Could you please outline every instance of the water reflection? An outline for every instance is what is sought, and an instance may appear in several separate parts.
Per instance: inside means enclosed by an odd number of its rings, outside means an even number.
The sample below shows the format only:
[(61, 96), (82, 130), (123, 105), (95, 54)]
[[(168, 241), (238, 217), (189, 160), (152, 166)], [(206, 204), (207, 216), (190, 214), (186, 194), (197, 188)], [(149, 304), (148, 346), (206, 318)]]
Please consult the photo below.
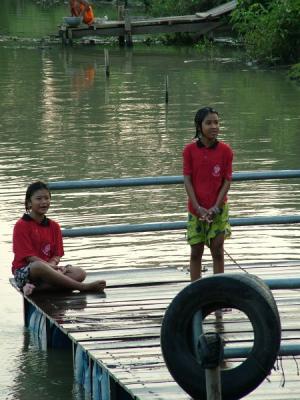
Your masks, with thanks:
[(75, 97), (75, 98), (79, 98), (81, 94), (92, 87), (94, 83), (96, 71), (96, 67), (94, 65), (90, 64), (83, 67), (78, 70), (73, 72), (72, 77), (72, 90), (74, 91)]
[(38, 400), (42, 399), (53, 400), (64, 400), (70, 398), (77, 400), (84, 400), (84, 391), (73, 382), (73, 364), (71, 351), (50, 349), (47, 351), (43, 351), (38, 347), (35, 339), (29, 331), (24, 331), (24, 342), (23, 347), (20, 353), (15, 367), (17, 371), (14, 378), (12, 386), (9, 393), (5, 397), (6, 400), (18, 399), (27, 400)]

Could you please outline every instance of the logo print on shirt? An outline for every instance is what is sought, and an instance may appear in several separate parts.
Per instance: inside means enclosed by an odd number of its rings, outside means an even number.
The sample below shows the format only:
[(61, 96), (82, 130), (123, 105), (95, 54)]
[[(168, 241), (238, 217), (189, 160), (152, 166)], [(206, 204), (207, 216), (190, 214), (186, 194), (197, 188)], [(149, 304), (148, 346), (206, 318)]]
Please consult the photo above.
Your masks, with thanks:
[(50, 250), (51, 248), (50, 244), (46, 244), (42, 249), (42, 253), (47, 256), (50, 256)]
[(221, 168), (220, 165), (219, 166), (218, 164), (214, 166), (213, 169), (212, 175), (215, 177), (221, 176), (220, 175)]

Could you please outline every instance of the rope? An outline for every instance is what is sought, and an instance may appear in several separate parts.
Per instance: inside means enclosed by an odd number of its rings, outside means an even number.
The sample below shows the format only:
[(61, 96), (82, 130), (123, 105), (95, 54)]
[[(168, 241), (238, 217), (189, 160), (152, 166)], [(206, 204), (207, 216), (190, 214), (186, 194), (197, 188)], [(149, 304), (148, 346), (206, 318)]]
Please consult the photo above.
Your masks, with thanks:
[(284, 369), (283, 366), (282, 357), (279, 357), (279, 361), (281, 370), (282, 372), (282, 376), (280, 384), (281, 387), (284, 387), (286, 382)]
[(299, 366), (296, 358), (293, 354), (293, 359), (296, 365), (297, 372), (297, 376), (299, 376)]
[(224, 248), (224, 252), (236, 266), (244, 272), (248, 274), (250, 273), (240, 265)]

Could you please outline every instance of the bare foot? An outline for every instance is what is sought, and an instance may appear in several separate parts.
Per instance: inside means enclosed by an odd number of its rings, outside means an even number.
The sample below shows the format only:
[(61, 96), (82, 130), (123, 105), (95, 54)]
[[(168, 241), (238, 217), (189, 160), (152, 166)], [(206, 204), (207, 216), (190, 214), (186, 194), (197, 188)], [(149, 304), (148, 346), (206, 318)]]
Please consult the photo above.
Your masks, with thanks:
[(28, 296), (31, 295), (35, 288), (35, 285), (34, 285), (30, 283), (26, 283), (23, 287), (23, 290), (22, 288), (24, 295)]
[(101, 292), (103, 292), (105, 287), (106, 287), (106, 281), (104, 280), (97, 280), (99, 281), (95, 281), (88, 283), (83, 283), (84, 287), (81, 291)]

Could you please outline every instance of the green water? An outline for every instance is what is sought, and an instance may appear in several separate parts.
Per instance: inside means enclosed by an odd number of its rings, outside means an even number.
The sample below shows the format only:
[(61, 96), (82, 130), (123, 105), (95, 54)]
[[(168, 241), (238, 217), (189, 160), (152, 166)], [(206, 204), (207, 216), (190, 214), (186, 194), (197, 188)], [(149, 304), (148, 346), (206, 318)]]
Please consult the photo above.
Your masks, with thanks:
[[(132, 49), (120, 49), (114, 45), (109, 46), (111, 70), (110, 79), (106, 78), (104, 68), (104, 46), (77, 46), (66, 48), (56, 41), (40, 43), (40, 38), (55, 34), (63, 16), (67, 15), (68, 7), (62, 1), (48, 8), (34, 1), (3, 0), (1, 4), (0, 23), (0, 181), (1, 252), (2, 256), (0, 333), (2, 368), (0, 376), (0, 391), (6, 400), (79, 399), (82, 394), (73, 386), (69, 359), (54, 352), (44, 353), (36, 349), (23, 330), (21, 298), (9, 286), (11, 255), (11, 235), (14, 222), (23, 213), (23, 199), (27, 184), (37, 179), (48, 181), (167, 175), (181, 175), (181, 149), (194, 136), (193, 117), (199, 107), (210, 104), (219, 110), (222, 120), (221, 139), (231, 144), (235, 154), (234, 171), (299, 169), (300, 135), (300, 120), (299, 111), (300, 87), (286, 78), (285, 71), (259, 68), (242, 61), (241, 53), (224, 48), (206, 55), (189, 48), (148, 47), (138, 44)], [(80, 190), (53, 193), (53, 203), (49, 215), (60, 222), (63, 228), (121, 223), (137, 223), (184, 220), (186, 198), (183, 187), (174, 186), (96, 190)], [(184, 232), (163, 232), (112, 237), (73, 238), (65, 240), (66, 261), (80, 264), (90, 272), (95, 268), (110, 267), (175, 265), (186, 268), (190, 251), (185, 242)], [(298, 225), (285, 226), (247, 227), (235, 228), (225, 248), (239, 263), (280, 260), (299, 260), (300, 252)], [(293, 215), (299, 213), (300, 180), (233, 183), (230, 193), (231, 217), (243, 217), (261, 215)], [(115, 11), (106, 4), (97, 3), (97, 16), (112, 15)], [(165, 104), (165, 77), (169, 79), (169, 105)], [(210, 255), (205, 253), (205, 261), (210, 269)]]

